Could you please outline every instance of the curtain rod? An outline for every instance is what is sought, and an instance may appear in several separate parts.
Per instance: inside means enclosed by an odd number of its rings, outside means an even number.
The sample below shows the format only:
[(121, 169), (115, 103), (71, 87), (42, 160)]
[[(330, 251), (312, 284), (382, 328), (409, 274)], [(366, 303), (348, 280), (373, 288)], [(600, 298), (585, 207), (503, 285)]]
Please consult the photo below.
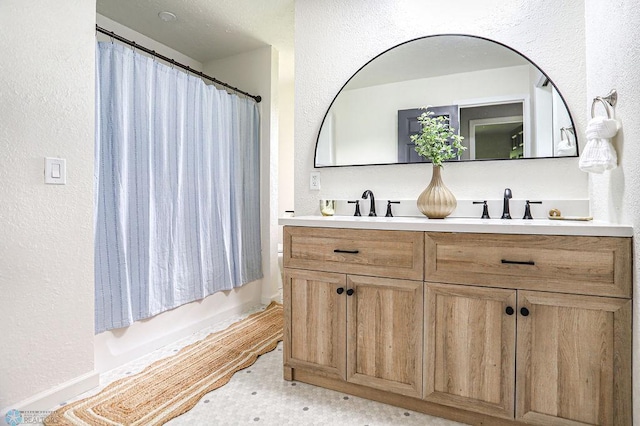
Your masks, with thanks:
[(261, 96), (257, 95), (252, 95), (246, 92), (214, 78), (203, 73), (190, 68), (190, 67), (158, 53), (153, 50), (147, 48), (116, 34), (112, 31), (109, 31), (97, 25), (95, 30), (111, 37), (136, 49), (138, 49), (157, 58), (161, 59), (173, 65), (183, 69), (198, 76), (209, 80), (217, 84), (254, 99), (257, 103), (261, 102)]

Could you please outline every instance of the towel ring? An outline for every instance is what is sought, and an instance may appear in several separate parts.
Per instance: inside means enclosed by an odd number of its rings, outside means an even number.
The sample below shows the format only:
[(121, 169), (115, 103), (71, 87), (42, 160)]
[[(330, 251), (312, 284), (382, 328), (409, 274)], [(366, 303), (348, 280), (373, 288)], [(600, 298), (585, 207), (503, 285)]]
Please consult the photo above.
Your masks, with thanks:
[(593, 99), (591, 110), (591, 118), (595, 118), (595, 108), (597, 101), (603, 104), (607, 113), (607, 118), (609, 119), (614, 118), (615, 114), (613, 109), (617, 102), (617, 91), (614, 89), (610, 91), (608, 95), (604, 97), (598, 96)]
[(609, 119), (613, 118), (613, 113), (612, 106), (605, 100), (602, 97), (598, 96), (593, 100), (591, 110), (591, 118), (595, 118), (595, 109), (597, 102), (599, 102), (604, 106), (606, 111), (607, 117)]

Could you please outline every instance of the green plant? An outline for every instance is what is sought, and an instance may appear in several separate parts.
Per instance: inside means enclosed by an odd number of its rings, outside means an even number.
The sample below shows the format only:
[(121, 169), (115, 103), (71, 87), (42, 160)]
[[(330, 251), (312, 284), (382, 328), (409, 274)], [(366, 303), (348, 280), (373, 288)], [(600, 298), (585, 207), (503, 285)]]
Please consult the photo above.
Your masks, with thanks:
[(410, 136), (411, 141), (415, 144), (415, 151), (421, 156), (431, 160), (434, 166), (442, 167), (444, 161), (458, 156), (460, 151), (466, 150), (466, 147), (460, 142), (464, 139), (462, 136), (455, 134), (454, 130), (450, 127), (448, 118), (441, 116), (433, 117), (434, 113), (427, 110), (416, 119), (422, 124), (422, 129), (420, 133)]

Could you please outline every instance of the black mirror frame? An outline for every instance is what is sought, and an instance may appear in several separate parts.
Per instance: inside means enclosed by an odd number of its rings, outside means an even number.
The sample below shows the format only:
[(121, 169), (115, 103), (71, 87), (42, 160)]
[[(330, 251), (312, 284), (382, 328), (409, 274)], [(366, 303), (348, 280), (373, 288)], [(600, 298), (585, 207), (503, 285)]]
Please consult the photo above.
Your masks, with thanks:
[[(419, 37), (400, 43), (385, 50), (368, 61), (363, 65), (344, 83), (331, 102), (325, 113), (317, 134), (314, 155), (314, 168), (356, 167), (369, 166), (391, 165), (422, 164), (420, 163), (409, 163), (405, 162), (385, 163), (342, 165), (317, 165), (318, 145), (322, 129), (333, 104), (344, 89), (355, 76), (368, 65), (379, 57), (396, 48), (403, 45), (420, 40), (437, 37), (452, 36), (459, 36), (473, 38), (487, 41), (499, 45), (512, 51), (525, 59), (539, 70), (549, 81), (553, 86), (564, 104), (570, 119), (573, 128), (575, 129), (575, 122), (567, 103), (564, 97), (556, 85), (546, 72), (541, 69), (537, 64), (525, 55), (511, 47), (505, 44), (485, 37), (474, 35), (458, 33), (444, 33)], [(579, 157), (579, 139), (576, 131), (574, 132), (576, 147), (576, 155), (567, 157), (541, 157), (510, 159), (474, 159), (456, 160), (456, 162), (487, 161), (497, 161), (530, 160), (560, 158), (570, 158)]]

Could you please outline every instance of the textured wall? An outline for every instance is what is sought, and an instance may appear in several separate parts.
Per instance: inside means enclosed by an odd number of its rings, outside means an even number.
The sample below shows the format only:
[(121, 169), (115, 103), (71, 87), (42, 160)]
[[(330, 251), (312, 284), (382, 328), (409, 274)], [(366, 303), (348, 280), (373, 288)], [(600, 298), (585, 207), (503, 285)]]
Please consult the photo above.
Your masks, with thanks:
[[(558, 86), (565, 97), (580, 133), (584, 130), (585, 78), (584, 1), (560, 2), (551, 0), (503, 2), (498, 0), (433, 2), (415, 0), (339, 1), (296, 0), (295, 53), (296, 68), (295, 91), (295, 205), (296, 215), (318, 214), (317, 202), (319, 198), (351, 199), (357, 197), (367, 188), (373, 190), (378, 198), (415, 199), (426, 186), (431, 176), (430, 165), (352, 167), (333, 169), (321, 169), (321, 192), (309, 191), (309, 174), (313, 169), (315, 142), (324, 113), (338, 90), (359, 67), (381, 52), (401, 42), (425, 35), (441, 33), (463, 33), (483, 36), (505, 43), (526, 55), (545, 71)], [(579, 199), (588, 196), (587, 176), (577, 169), (577, 159), (563, 159), (447, 164), (443, 174), (445, 182), (459, 199), (499, 199), (505, 187), (511, 187), (515, 198)]]
[[(634, 313), (634, 378), (634, 424), (640, 424), (640, 260), (638, 256), (640, 252), (640, 162), (640, 102), (640, 73), (637, 68), (640, 63), (640, 50), (637, 45), (640, 34), (640, 10), (636, 0), (619, 0), (610, 3), (599, 0), (586, 0), (585, 4), (586, 16), (587, 100), (583, 115), (590, 116), (591, 100), (596, 96), (605, 96), (613, 87), (619, 91), (619, 99), (616, 108), (616, 116), (622, 124), (622, 129), (614, 140), (614, 144), (617, 150), (619, 167), (602, 175), (590, 175), (590, 194), (593, 215), (597, 218), (614, 222), (634, 225), (634, 292), (635, 296)], [(600, 106), (595, 110), (602, 115), (603, 111)]]
[[(93, 166), (94, 114), (94, 44), (95, 2), (78, 0), (44, 1), (3, 0), (0, 4), (0, 155), (0, 284), (3, 304), (0, 314), (0, 333), (3, 343), (0, 349), (0, 408), (15, 403), (37, 393), (87, 374), (93, 370)], [(67, 184), (63, 186), (43, 184), (44, 160), (46, 156), (67, 158)]]

